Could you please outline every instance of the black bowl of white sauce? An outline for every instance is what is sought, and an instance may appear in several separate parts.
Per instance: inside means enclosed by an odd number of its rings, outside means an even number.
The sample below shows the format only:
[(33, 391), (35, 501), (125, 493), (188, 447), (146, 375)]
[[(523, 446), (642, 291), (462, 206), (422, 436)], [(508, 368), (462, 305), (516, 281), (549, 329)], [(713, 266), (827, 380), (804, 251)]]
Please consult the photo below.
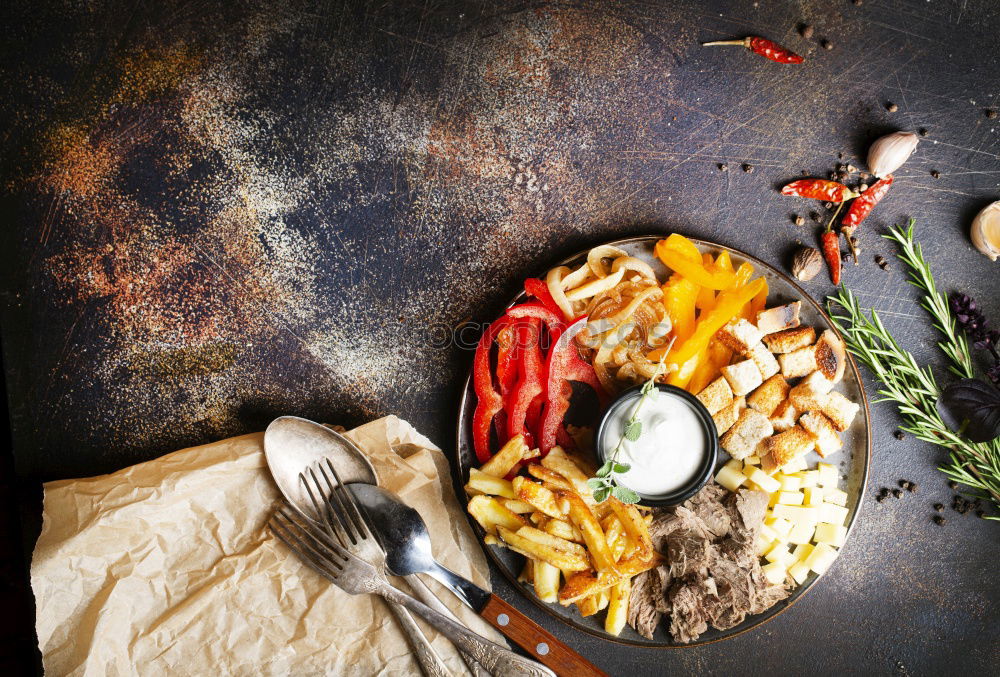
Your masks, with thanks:
[[(674, 386), (659, 384), (642, 400), (642, 386), (636, 386), (622, 392), (605, 411), (595, 435), (595, 449), (602, 462), (608, 461), (617, 449), (616, 463), (629, 465), (629, 470), (616, 476), (617, 482), (635, 491), (643, 505), (658, 507), (678, 505), (697, 493), (711, 478), (717, 461), (719, 445), (715, 424), (708, 410), (689, 392)], [(639, 435), (633, 441), (625, 436), (625, 428), (633, 415), (642, 423)]]

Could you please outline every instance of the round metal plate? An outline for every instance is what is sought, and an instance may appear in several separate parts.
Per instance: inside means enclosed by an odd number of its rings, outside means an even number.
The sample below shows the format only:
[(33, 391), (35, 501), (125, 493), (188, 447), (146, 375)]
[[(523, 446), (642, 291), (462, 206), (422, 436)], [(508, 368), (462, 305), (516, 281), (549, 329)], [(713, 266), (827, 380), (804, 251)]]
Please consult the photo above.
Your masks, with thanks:
[[(746, 618), (743, 623), (724, 631), (710, 629), (690, 644), (675, 643), (662, 622), (651, 640), (645, 639), (627, 626), (617, 638), (603, 630), (603, 613), (583, 618), (574, 606), (567, 607), (540, 602), (531, 587), (516, 581), (525, 561), (523, 557), (507, 549), (483, 544), (487, 554), (512, 585), (522, 591), (530, 600), (557, 620), (588, 634), (617, 643), (648, 648), (676, 648), (702, 645), (735, 636), (761, 625), (789, 608), (817, 583), (820, 577), (813, 574), (786, 599), (763, 613)], [(849, 399), (864, 404), (850, 428), (842, 434), (843, 450), (825, 461), (838, 464), (842, 479), (842, 486), (849, 495), (848, 539), (862, 505), (869, 467), (871, 437), (869, 409), (861, 378), (853, 358), (848, 355), (848, 366), (843, 381), (838, 387)], [(729, 252), (735, 266), (747, 261), (753, 265), (757, 274), (766, 277), (769, 287), (768, 306), (801, 300), (801, 323), (816, 327), (818, 333), (825, 329), (835, 329), (821, 306), (790, 278), (765, 262), (737, 250), (710, 242), (692, 239), (702, 253), (717, 254), (724, 250)], [(456, 467), (454, 477), (457, 495), (464, 496), (463, 487), (468, 478), (469, 468), (478, 466), (472, 445), (471, 422), (476, 400), (472, 387), (471, 372), (463, 390), (458, 413)], [(664, 235), (650, 235), (607, 242), (649, 263), (662, 281), (670, 272), (653, 256), (653, 247)], [(555, 265), (573, 266), (585, 261), (585, 250)], [(471, 524), (481, 542), (486, 532), (469, 516)], [(811, 467), (820, 459), (815, 451), (806, 457)], [(725, 452), (720, 452), (720, 464), (729, 459)], [(521, 293), (510, 305), (526, 299)], [(836, 570), (836, 561), (831, 569)]]

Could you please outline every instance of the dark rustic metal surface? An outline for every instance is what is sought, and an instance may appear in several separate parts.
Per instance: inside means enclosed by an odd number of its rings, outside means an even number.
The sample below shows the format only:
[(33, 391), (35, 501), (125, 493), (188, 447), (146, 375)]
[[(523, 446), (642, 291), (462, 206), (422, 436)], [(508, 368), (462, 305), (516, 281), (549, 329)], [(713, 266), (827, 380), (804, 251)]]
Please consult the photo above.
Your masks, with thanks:
[[(3, 78), (3, 343), (17, 471), (23, 483), (113, 470), (181, 446), (261, 428), (275, 415), (289, 413), (350, 425), (384, 413), (398, 413), (447, 448), (467, 352), (434, 344), (442, 329), (492, 316), (525, 275), (587, 244), (627, 234), (675, 230), (731, 245), (783, 266), (796, 240), (813, 243), (816, 229), (791, 223), (816, 205), (779, 197), (774, 188), (803, 171), (823, 176), (843, 157), (857, 160), (875, 136), (898, 127), (929, 132), (890, 194), (861, 230), (862, 264), (846, 269), (846, 281), (922, 361), (941, 362), (933, 334), (897, 262), (884, 272), (871, 259), (893, 250), (876, 236), (884, 225), (912, 215), (942, 288), (972, 294), (1000, 322), (998, 268), (971, 248), (966, 229), (977, 209), (1000, 197), (1000, 123), (985, 111), (1000, 104), (1000, 6), (991, 0), (700, 1), (555, 3), (425, 2), (27, 2), (4, 2)], [(820, 586), (792, 610), (753, 633), (703, 648), (672, 651), (625, 650), (556, 626), (551, 630), (610, 673), (867, 671), (930, 674), (951, 670), (996, 670), (1000, 543), (996, 524), (949, 512), (944, 528), (930, 522), (933, 502), (951, 503), (934, 447), (891, 437), (898, 420), (891, 406), (876, 405), (872, 489), (910, 478), (920, 491), (880, 505), (870, 500), (842, 556)], [(700, 48), (697, 41), (764, 34), (807, 56), (803, 66), (774, 65), (739, 48)], [(536, 619), (541, 615), (497, 579), (498, 591)], [(831, 288), (819, 277), (808, 288), (819, 299)], [(815, 26), (811, 41), (797, 34), (800, 22)]]

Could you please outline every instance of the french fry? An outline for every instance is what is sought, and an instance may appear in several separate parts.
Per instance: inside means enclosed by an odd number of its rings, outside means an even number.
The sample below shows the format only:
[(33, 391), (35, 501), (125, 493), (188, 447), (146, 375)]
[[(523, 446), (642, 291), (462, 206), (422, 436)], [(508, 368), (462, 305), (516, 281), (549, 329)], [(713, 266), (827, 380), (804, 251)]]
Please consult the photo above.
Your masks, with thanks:
[(620, 522), (624, 530), (635, 545), (635, 552), (644, 557), (649, 555), (652, 551), (652, 545), (648, 527), (642, 515), (634, 505), (628, 505), (611, 496), (608, 500), (612, 510)]
[(543, 530), (555, 536), (571, 541), (579, 543), (583, 543), (583, 537), (577, 528), (570, 523), (563, 520), (552, 518), (545, 523)]
[(625, 625), (627, 620), (629, 600), (631, 588), (631, 579), (627, 578), (610, 587), (610, 595), (609, 604), (605, 620), (605, 630), (610, 634), (618, 636)]
[(544, 561), (536, 561), (528, 560), (533, 566), (533, 580), (535, 593), (541, 601), (548, 603), (553, 603), (558, 601), (558, 592), (561, 574), (560, 570), (556, 567)]
[(624, 577), (618, 574), (608, 573), (600, 574), (590, 569), (570, 575), (559, 592), (559, 603), (564, 606), (568, 606), (597, 593), (621, 581)]
[(515, 498), (515, 493), (511, 483), (508, 480), (485, 473), (473, 467), (470, 471), (469, 483), (466, 486), (466, 491), (475, 490), (488, 495), (500, 496), (506, 498)]
[(536, 464), (529, 464), (527, 468), (528, 473), (537, 479), (542, 480), (546, 485), (554, 487), (560, 490), (573, 491), (577, 490), (571, 482), (558, 473), (542, 465)]
[(567, 501), (570, 521), (579, 529), (590, 553), (594, 565), (598, 572), (615, 572), (616, 570), (614, 558), (608, 546), (603, 530), (590, 509), (578, 495), (568, 492), (562, 492), (559, 496)]
[(598, 609), (603, 610), (607, 608), (609, 604), (610, 600), (610, 594), (609, 590), (604, 590), (599, 593), (598, 598)]
[(624, 533), (620, 520), (613, 514), (608, 516), (601, 522), (609, 548), (611, 549), (613, 557), (616, 562), (622, 557), (628, 545), (628, 540)]
[(496, 525), (502, 525), (508, 529), (515, 530), (527, 525), (526, 521), (519, 515), (511, 511), (498, 501), (495, 497), (483, 495), (471, 497), (467, 507), (468, 511), (485, 530), (492, 534), (496, 534)]
[(531, 523), (538, 527), (543, 527), (549, 518), (543, 513), (538, 511), (530, 513), (529, 518)]
[(596, 614), (599, 610), (599, 601), (600, 593), (596, 593), (579, 600), (576, 604), (581, 616), (584, 617), (590, 616)]
[(564, 570), (573, 572), (586, 570), (590, 568), (588, 558), (577, 553), (568, 553), (534, 541), (519, 535), (499, 525), (497, 529), (499, 535), (510, 549), (532, 559), (544, 561)]
[(502, 505), (512, 512), (519, 514), (531, 513), (535, 510), (533, 506), (517, 499), (501, 498), (499, 500)]
[(489, 545), (495, 545), (503, 547), (505, 544), (501, 541), (495, 536), (491, 534), (487, 534), (484, 538), (484, 544)]
[(559, 446), (555, 446), (541, 461), (541, 465), (565, 478), (571, 485), (573, 490), (581, 496), (587, 503), (593, 503), (592, 491), (587, 484), (588, 477)]
[(518, 578), (519, 582), (532, 584), (534, 581), (534, 570), (535, 561), (531, 559), (526, 559)]
[(530, 458), (537, 457), (540, 453), (538, 449), (530, 450), (525, 442), (523, 435), (517, 435), (509, 440), (495, 455), (482, 465), (480, 469), (483, 473), (502, 478), (507, 476), (518, 462)]
[(539, 529), (530, 526), (526, 526), (518, 529), (516, 533), (521, 536), (537, 543), (551, 547), (558, 550), (575, 554), (585, 558), (587, 555), (587, 551), (585, 547), (581, 545), (553, 535)]
[(512, 485), (513, 497), (532, 505), (537, 510), (551, 517), (562, 518), (566, 512), (557, 500), (555, 494), (549, 489), (522, 476), (513, 478)]
[(607, 500), (590, 506), (593, 514), (599, 520), (605, 519), (612, 511)]

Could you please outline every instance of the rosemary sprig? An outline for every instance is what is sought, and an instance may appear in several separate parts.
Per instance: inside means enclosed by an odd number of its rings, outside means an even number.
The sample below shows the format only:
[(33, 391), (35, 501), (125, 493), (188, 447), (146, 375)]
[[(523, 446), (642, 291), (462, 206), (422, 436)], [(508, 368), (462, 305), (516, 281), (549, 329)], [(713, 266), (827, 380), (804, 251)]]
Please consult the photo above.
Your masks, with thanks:
[(946, 296), (937, 290), (929, 265), (924, 258), (921, 245), (915, 241), (913, 232), (915, 220), (911, 219), (906, 230), (901, 226), (890, 227), (889, 234), (881, 236), (897, 243), (902, 251), (896, 256), (910, 268), (910, 283), (925, 292), (920, 304), (933, 318), (935, 328), (945, 335), (945, 340), (938, 343), (939, 347), (949, 358), (952, 363), (948, 369), (961, 378), (973, 378), (975, 373), (967, 339), (964, 334), (957, 332), (957, 322), (952, 313)]
[[(983, 443), (971, 442), (949, 428), (935, 406), (942, 392), (930, 367), (920, 367), (911, 353), (901, 348), (883, 324), (876, 311), (870, 310), (870, 317), (865, 314), (854, 294), (843, 286), (827, 302), (832, 319), (844, 337), (850, 352), (869, 368), (882, 385), (879, 401), (891, 401), (896, 404), (905, 423), (901, 428), (919, 439), (944, 447), (949, 453), (948, 463), (939, 468), (951, 479), (984, 494), (1000, 509), (1000, 440)], [(936, 289), (929, 266), (913, 236), (913, 221), (907, 229), (895, 228), (888, 237), (899, 244), (902, 252), (898, 257), (911, 269), (911, 282), (926, 293), (920, 304), (933, 316), (935, 326), (946, 338), (938, 344), (952, 362), (948, 369), (964, 378), (971, 377), (973, 371), (966, 338), (956, 331), (956, 323), (946, 300)], [(836, 313), (834, 304), (843, 309), (843, 313)]]

